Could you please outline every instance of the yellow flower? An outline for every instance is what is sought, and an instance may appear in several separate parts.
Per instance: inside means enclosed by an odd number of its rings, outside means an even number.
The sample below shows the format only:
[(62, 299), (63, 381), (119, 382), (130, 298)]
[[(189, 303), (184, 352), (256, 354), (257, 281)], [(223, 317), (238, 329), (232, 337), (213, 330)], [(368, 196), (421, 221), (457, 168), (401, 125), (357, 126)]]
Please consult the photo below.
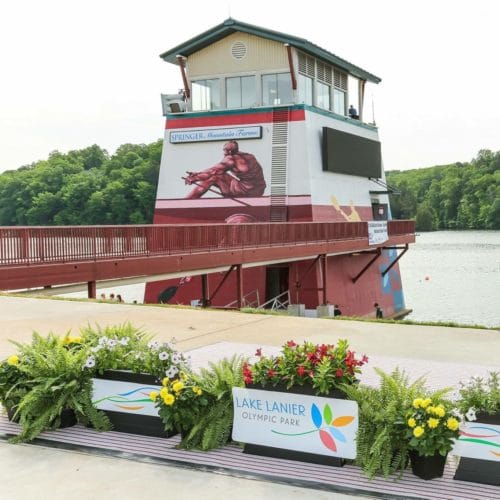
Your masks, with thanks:
[(157, 398), (159, 394), (158, 391), (151, 391), (149, 396), (152, 401), (156, 401)]
[(439, 417), (441, 417), (441, 418), (445, 416), (445, 410), (443, 406), (441, 405), (438, 406), (434, 408), (435, 410), (434, 414)]
[(180, 372), (180, 375), (179, 376), (182, 381), (186, 381), (188, 378), (188, 377), (184, 372)]
[(432, 400), (429, 398), (425, 398), (427, 399), (422, 400), (421, 405), (421, 407), (425, 409), (426, 408), (430, 405), (432, 404)]
[(16, 355), (12, 355), (7, 359), (7, 363), (12, 366), (17, 366), (19, 363), (19, 357)]
[(416, 425), (416, 420), (412, 417), (410, 418), (409, 418), (407, 422), (409, 427), (414, 428)]
[(416, 426), (413, 431), (413, 435), (417, 438), (418, 438), (424, 434), (424, 430), (423, 427), (419, 426)]
[(453, 431), (457, 430), (459, 426), (459, 422), (453, 417), (451, 417), (447, 419), (447, 423), (446, 424), (448, 428), (449, 429)]
[(416, 398), (413, 402), (413, 407), (417, 409), (421, 407), (423, 400), (422, 398)]
[(195, 386), (193, 386), (192, 389), (193, 393), (197, 394), (199, 390), (199, 387)]
[(177, 393), (181, 391), (184, 387), (184, 383), (180, 381), (177, 381), (176, 383), (172, 385), (173, 390)]
[(203, 393), (204, 392), (200, 389), (198, 389), (197, 394), (199, 396), (201, 396)]
[(162, 388), (159, 393), (162, 398), (165, 398), (169, 393), (168, 389), (166, 387), (162, 387)]
[(427, 422), (429, 427), (430, 428), (432, 429), (437, 427), (440, 421), (439, 419), (433, 418), (429, 418)]
[(435, 414), (435, 407), (433, 406), (428, 406), (426, 409), (426, 413), (431, 414)]
[(164, 377), (162, 381), (162, 385), (165, 387), (169, 385), (170, 381), (171, 380), (167, 377)]
[(173, 405), (175, 401), (175, 397), (171, 394), (167, 394), (167, 395), (163, 397), (163, 400), (165, 404), (169, 406)]
[(73, 343), (80, 343), (82, 342), (82, 338), (80, 336), (76, 336), (74, 337), (70, 337), (70, 342)]

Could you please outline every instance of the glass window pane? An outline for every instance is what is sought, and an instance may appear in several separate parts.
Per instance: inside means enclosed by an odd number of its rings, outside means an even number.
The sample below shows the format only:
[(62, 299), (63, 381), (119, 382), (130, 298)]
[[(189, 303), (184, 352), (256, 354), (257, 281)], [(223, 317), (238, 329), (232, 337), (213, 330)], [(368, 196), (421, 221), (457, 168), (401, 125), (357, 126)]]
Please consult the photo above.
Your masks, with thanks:
[(241, 94), (240, 77), (234, 78), (226, 78), (226, 90), (227, 108), (237, 108), (241, 107)]
[(278, 104), (285, 104), (293, 102), (293, 98), (291, 80), (290, 74), (287, 73), (277, 74), (278, 96), (279, 100)]
[(207, 110), (220, 108), (220, 83), (218, 79), (213, 79), (211, 80), (201, 80), (192, 82), (192, 106), (193, 110)]
[(334, 112), (343, 115), (345, 115), (346, 110), (345, 109), (345, 92), (342, 91), (337, 89), (334, 89), (334, 97), (333, 108)]
[(241, 107), (250, 107), (255, 106), (256, 102), (256, 85), (254, 76), (246, 76), (241, 78), (241, 92), (242, 96), (241, 101)]
[(299, 101), (312, 106), (313, 100), (313, 82), (312, 78), (306, 76), (299, 73), (298, 78)]
[(277, 93), (277, 88), (276, 75), (263, 75), (262, 80), (262, 91), (263, 105), (273, 105), (278, 98)]
[(317, 105), (322, 108), (325, 109), (329, 110), (330, 108), (330, 87), (327, 85), (320, 82), (318, 82), (317, 85)]
[(208, 109), (221, 109), (220, 94), (220, 82), (217, 78), (212, 80), (207, 80), (207, 85), (208, 93), (207, 100), (210, 104), (210, 107)]

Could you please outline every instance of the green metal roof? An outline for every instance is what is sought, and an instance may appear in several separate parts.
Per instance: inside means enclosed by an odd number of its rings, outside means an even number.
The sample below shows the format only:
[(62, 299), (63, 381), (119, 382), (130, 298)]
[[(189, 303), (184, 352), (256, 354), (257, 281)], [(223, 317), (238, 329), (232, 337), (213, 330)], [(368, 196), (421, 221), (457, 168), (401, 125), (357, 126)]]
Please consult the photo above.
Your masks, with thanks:
[(311, 55), (332, 64), (361, 79), (376, 83), (381, 82), (380, 78), (304, 39), (290, 35), (241, 22), (231, 18), (227, 18), (224, 22), (177, 46), (161, 54), (160, 57), (166, 61), (174, 64), (178, 64), (176, 57), (178, 54), (188, 57), (192, 54), (222, 39), (235, 32), (242, 32), (283, 43), (287, 43), (303, 52)]

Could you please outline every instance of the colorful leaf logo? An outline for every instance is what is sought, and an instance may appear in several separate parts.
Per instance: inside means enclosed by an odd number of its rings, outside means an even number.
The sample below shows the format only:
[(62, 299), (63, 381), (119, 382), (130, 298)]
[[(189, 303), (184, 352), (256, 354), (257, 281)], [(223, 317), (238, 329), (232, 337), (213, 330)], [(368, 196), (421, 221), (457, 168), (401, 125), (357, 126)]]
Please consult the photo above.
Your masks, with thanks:
[[(327, 448), (335, 452), (337, 451), (337, 445), (335, 440), (344, 443), (347, 441), (345, 435), (337, 427), (344, 427), (350, 424), (354, 421), (354, 416), (346, 415), (334, 418), (333, 412), (329, 404), (326, 404), (322, 413), (317, 405), (314, 402), (311, 407), (311, 417), (314, 425), (319, 431), (319, 435), (322, 442)], [(325, 423), (326, 430), (322, 428)]]

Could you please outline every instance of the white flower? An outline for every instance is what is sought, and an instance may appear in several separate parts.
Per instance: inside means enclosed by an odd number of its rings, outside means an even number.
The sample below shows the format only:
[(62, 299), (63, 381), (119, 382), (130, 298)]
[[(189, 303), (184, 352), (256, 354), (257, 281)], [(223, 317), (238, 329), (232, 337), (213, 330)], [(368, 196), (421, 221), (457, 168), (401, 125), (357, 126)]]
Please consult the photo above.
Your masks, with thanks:
[(153, 350), (157, 350), (159, 349), (161, 345), (160, 342), (156, 341), (152, 341), (148, 343), (148, 347)]
[(94, 356), (89, 356), (86, 361), (85, 363), (85, 367), (88, 368), (93, 368), (95, 365), (95, 360)]
[(182, 358), (178, 353), (174, 353), (172, 356), (172, 362), (175, 364), (177, 364), (181, 362)]
[(108, 338), (106, 336), (102, 336), (104, 337), (99, 338), (98, 343), (100, 345), (104, 345), (108, 342)]
[(166, 377), (171, 378), (173, 378), (178, 372), (179, 371), (178, 368), (172, 365), (170, 368), (165, 371)]
[(474, 407), (470, 407), (465, 416), (468, 421), (474, 421), (477, 419), (476, 415), (476, 411)]
[(167, 352), (165, 351), (161, 351), (163, 352), (160, 352), (158, 356), (160, 360), (167, 360), (169, 356)]
[(114, 339), (109, 339), (107, 342), (107, 346), (111, 348), (113, 348), (117, 345), (117, 341)]
[(127, 337), (125, 337), (118, 341), (120, 344), (124, 346), (128, 345), (129, 342), (129, 338)]

